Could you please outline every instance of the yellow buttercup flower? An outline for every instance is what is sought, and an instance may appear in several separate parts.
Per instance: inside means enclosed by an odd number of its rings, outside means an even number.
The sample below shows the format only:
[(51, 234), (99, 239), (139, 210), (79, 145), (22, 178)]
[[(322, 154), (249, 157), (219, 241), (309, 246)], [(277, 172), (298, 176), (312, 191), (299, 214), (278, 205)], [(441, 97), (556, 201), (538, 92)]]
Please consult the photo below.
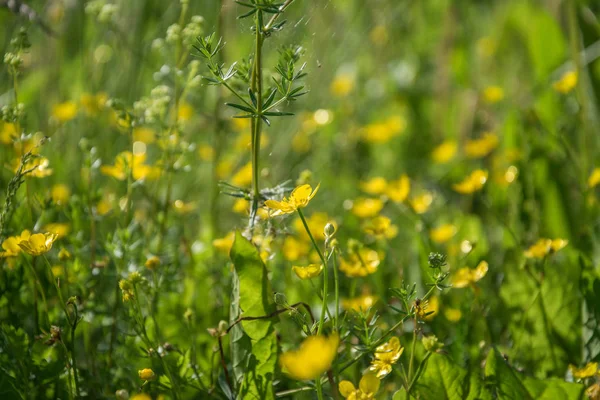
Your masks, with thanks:
[(361, 130), (361, 136), (366, 142), (373, 143), (386, 143), (394, 137), (402, 133), (406, 127), (406, 121), (401, 117), (396, 116), (382, 122), (373, 123), (366, 126)]
[(528, 250), (525, 251), (525, 257), (530, 258), (544, 259), (548, 255), (556, 252), (564, 248), (568, 244), (568, 240), (558, 238), (553, 240), (552, 239), (540, 238), (534, 245), (530, 246)]
[(25, 252), (29, 254), (34, 256), (38, 256), (46, 253), (51, 250), (52, 246), (54, 242), (58, 237), (58, 235), (54, 233), (41, 233), (31, 234), (31, 236), (28, 231), (22, 234), (18, 243), (19, 247)]
[(423, 214), (427, 212), (433, 201), (433, 195), (428, 192), (423, 192), (423, 193), (414, 197), (410, 200), (410, 204), (416, 214)]
[(176, 212), (181, 215), (189, 213), (195, 210), (197, 206), (195, 202), (185, 202), (181, 200), (175, 200), (173, 203), (173, 207)]
[(475, 269), (471, 269), (467, 267), (459, 269), (452, 278), (452, 286), (456, 288), (463, 288), (468, 286), (472, 286), (486, 275), (489, 267), (487, 261), (481, 261)]
[(359, 312), (366, 312), (370, 308), (376, 304), (379, 299), (376, 295), (362, 295), (362, 296), (350, 299), (342, 299), (341, 304), (343, 309), (348, 310), (353, 310)]
[(384, 344), (377, 347), (374, 356), (374, 360), (372, 360), (369, 370), (376, 374), (377, 378), (381, 379), (388, 375), (392, 370), (392, 365), (397, 363), (404, 350), (400, 343), (399, 337), (392, 337), (389, 341)]
[(229, 254), (235, 238), (235, 233), (233, 232), (229, 232), (225, 237), (216, 239), (213, 240), (212, 244), (214, 248), (226, 254)]
[(249, 186), (252, 182), (252, 163), (247, 163), (235, 173), (231, 179), (231, 183), (236, 186), (241, 187), (245, 187)]
[(289, 198), (284, 198), (282, 201), (270, 200), (265, 201), (265, 206), (270, 209), (275, 210), (271, 215), (276, 216), (283, 215), (295, 212), (300, 208), (306, 207), (310, 201), (316, 194), (320, 186), (320, 184), (313, 190), (309, 184), (305, 184), (295, 188), (292, 192)]
[(154, 270), (158, 268), (160, 266), (161, 262), (159, 257), (154, 255), (149, 257), (148, 257), (144, 264), (145, 267), (150, 270)]
[(493, 104), (498, 102), (502, 100), (504, 97), (504, 91), (501, 87), (497, 86), (489, 86), (484, 89), (482, 94), (483, 96), (484, 101), (489, 104)]
[(410, 184), (410, 178), (404, 174), (397, 180), (389, 182), (386, 189), (385, 194), (390, 200), (396, 203), (400, 203), (406, 200), (410, 192), (411, 187)]
[(70, 231), (71, 228), (69, 224), (65, 223), (50, 223), (43, 226), (43, 230), (47, 231), (48, 232), (56, 234), (58, 239), (65, 237)]
[(17, 127), (15, 124), (6, 122), (0, 122), (1, 126), (0, 131), (0, 143), (8, 145), (13, 143), (13, 140), (18, 136)]
[(394, 238), (398, 234), (398, 230), (397, 226), (392, 224), (390, 218), (383, 216), (377, 216), (364, 226), (364, 230), (366, 233), (376, 237), (377, 238), (383, 238), (390, 239)]
[(600, 182), (600, 168), (595, 168), (590, 175), (588, 179), (588, 185), (591, 189), (592, 188), (596, 187)]
[(379, 254), (375, 251), (364, 247), (353, 253), (346, 259), (342, 258), (340, 261), (339, 270), (349, 277), (364, 277), (377, 271), (377, 269), (380, 263), (380, 259)]
[(282, 253), (285, 259), (289, 261), (296, 261), (301, 258), (306, 256), (310, 250), (310, 246), (307, 242), (298, 240), (292, 236), (287, 236), (284, 241), (282, 247)]
[(428, 300), (426, 301), (425, 312), (428, 315), (424, 315), (422, 319), (427, 321), (431, 321), (439, 312), (440, 306), (440, 302), (439, 297), (435, 296), (433, 296)]
[(139, 376), (141, 380), (149, 381), (153, 380), (157, 377), (156, 376), (153, 370), (149, 368), (144, 368), (146, 369), (139, 370), (138, 373)]
[(19, 245), (21, 238), (27, 238), (30, 236), (30, 232), (28, 230), (24, 230), (21, 235), (13, 236), (9, 237), (3, 241), (2, 246), (3, 252), (0, 252), (0, 258), (13, 257), (18, 255), (23, 251)]
[(190, 104), (186, 102), (182, 102), (179, 106), (178, 113), (178, 119), (185, 122), (186, 121), (190, 120), (194, 113), (194, 109), (193, 108)]
[(89, 116), (94, 116), (100, 113), (105, 107), (108, 97), (107, 93), (100, 93), (94, 95), (87, 93), (82, 94), (80, 98), (80, 103), (82, 107)]
[(52, 187), (51, 192), (51, 197), (53, 202), (58, 205), (63, 205), (67, 204), (71, 194), (71, 190), (67, 185), (63, 184), (57, 184)]
[(206, 161), (211, 161), (214, 157), (215, 152), (213, 147), (209, 145), (205, 144), (202, 144), (198, 146), (198, 154), (201, 160)]
[(581, 368), (577, 368), (577, 367), (573, 365), (569, 365), (569, 369), (572, 373), (575, 379), (584, 379), (592, 377), (596, 375), (600, 375), (600, 370), (598, 369), (599, 365), (597, 362), (588, 362), (585, 366)]
[(135, 180), (145, 179), (150, 180), (156, 180), (160, 175), (161, 171), (160, 167), (145, 165), (146, 154), (134, 154), (128, 151), (124, 151), (116, 156), (114, 165), (103, 165), (100, 170), (104, 175), (111, 176), (118, 180), (123, 181), (127, 179), (130, 169)]
[(360, 218), (368, 218), (376, 216), (382, 209), (384, 205), (383, 201), (378, 198), (359, 198), (354, 201), (352, 209), (353, 213)]
[(376, 374), (369, 372), (362, 377), (359, 383), (359, 387), (358, 389), (349, 381), (345, 380), (340, 382), (338, 387), (341, 395), (348, 400), (373, 400), (380, 387), (380, 381), (376, 375)]
[(345, 97), (353, 90), (355, 82), (353, 75), (349, 74), (340, 74), (334, 79), (330, 86), (330, 90), (333, 95), (337, 97)]
[[(314, 212), (311, 216), (305, 217), (306, 222), (315, 240), (325, 240), (324, 229), (327, 223), (332, 223), (337, 230), (336, 222), (332, 221), (328, 214), (323, 212)], [(310, 239), (308, 235), (300, 218), (296, 218), (293, 223), (294, 229), (298, 232), (300, 236), (308, 241)]]
[(498, 136), (493, 133), (489, 132), (484, 132), (481, 137), (477, 139), (467, 140), (464, 147), (465, 155), (470, 158), (482, 158), (488, 155), (498, 146), (499, 142)]
[(448, 242), (456, 233), (456, 227), (452, 224), (444, 224), (430, 230), (430, 238), (435, 242), (441, 244)]
[(152, 398), (149, 394), (145, 393), (141, 392), (143, 393), (136, 393), (129, 397), (129, 400), (152, 400)]
[[(44, 157), (36, 157), (31, 160), (25, 164), (22, 171), (31, 171), (26, 174), (27, 177), (43, 178), (52, 175), (53, 171), (49, 166), (50, 164), (48, 159)], [(16, 173), (18, 171), (20, 160), (15, 160), (13, 167), (13, 171)]]
[(578, 75), (576, 71), (567, 71), (562, 75), (560, 79), (552, 84), (553, 88), (557, 91), (563, 94), (566, 94), (572, 91), (576, 87), (578, 80)]
[(458, 322), (462, 317), (462, 312), (458, 309), (452, 308), (448, 308), (444, 310), (444, 315), (448, 321), (453, 322)]
[(478, 170), (480, 169), (474, 171), (461, 182), (453, 185), (453, 189), (457, 192), (464, 194), (469, 194), (473, 193), (482, 189), (486, 182), (488, 177), (488, 172), (484, 170)]
[(431, 156), (433, 161), (438, 164), (443, 164), (447, 163), (453, 159), (456, 154), (458, 149), (458, 145), (456, 141), (452, 140), (447, 140), (442, 143), (435, 148), (432, 152)]
[(52, 112), (52, 116), (57, 119), (61, 123), (69, 121), (75, 118), (77, 114), (78, 109), (77, 108), (77, 103), (70, 101), (61, 103), (54, 106)]
[(382, 177), (374, 177), (367, 181), (361, 181), (359, 185), (360, 189), (366, 193), (373, 195), (379, 195), (384, 193), (387, 187), (387, 181)]
[(310, 264), (307, 266), (293, 266), (292, 269), (295, 273), (300, 279), (310, 279), (316, 277), (320, 275), (324, 268), (323, 264)]
[(330, 337), (320, 336), (310, 336), (305, 339), (297, 350), (284, 352), (279, 359), (280, 364), (285, 373), (291, 377), (298, 380), (310, 380), (318, 378), (330, 368), (332, 363), (336, 356), (339, 343), (339, 336), (333, 333)]

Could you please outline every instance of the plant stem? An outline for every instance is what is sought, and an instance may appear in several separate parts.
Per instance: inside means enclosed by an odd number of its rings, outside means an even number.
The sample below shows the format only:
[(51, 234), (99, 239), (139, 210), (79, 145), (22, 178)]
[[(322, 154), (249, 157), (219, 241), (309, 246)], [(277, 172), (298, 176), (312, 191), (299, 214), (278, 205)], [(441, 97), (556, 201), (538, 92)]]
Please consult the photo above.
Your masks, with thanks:
[(252, 172), (253, 190), (252, 203), (250, 217), (250, 231), (253, 229), (260, 198), (259, 179), (259, 164), (262, 121), (262, 49), (264, 39), (263, 32), (263, 20), (262, 11), (256, 12), (255, 27), (255, 48), (254, 63), (252, 72), (251, 89), (254, 93), (257, 101), (256, 108), (257, 117), (253, 118), (251, 126), (252, 130), (251, 134), (252, 146)]
[(413, 377), (412, 373), (413, 369), (414, 359), (416, 346), (416, 342), (418, 326), (418, 320), (416, 314), (414, 317), (414, 326), (412, 343), (411, 348), (411, 354), (409, 362), (408, 376), (410, 381), (412, 381)]
[(306, 231), (310, 238), (312, 243), (320, 258), (323, 264), (324, 269), (323, 272), (323, 292), (322, 309), (321, 313), (318, 327), (317, 334), (321, 334), (323, 327), (324, 323), (325, 313), (327, 309), (328, 285), (328, 270), (327, 263), (309, 228), (304, 216), (300, 208), (298, 208), (297, 211), (300, 217)]
[(323, 400), (324, 398), (323, 396), (322, 383), (320, 378), (319, 378), (317, 379), (316, 380), (316, 389), (318, 400)]
[(339, 328), (338, 326), (339, 320), (339, 308), (340, 304), (339, 293), (339, 286), (338, 273), (336, 253), (335, 248), (332, 253), (334, 280), (334, 285), (335, 307), (334, 332), (338, 332)]

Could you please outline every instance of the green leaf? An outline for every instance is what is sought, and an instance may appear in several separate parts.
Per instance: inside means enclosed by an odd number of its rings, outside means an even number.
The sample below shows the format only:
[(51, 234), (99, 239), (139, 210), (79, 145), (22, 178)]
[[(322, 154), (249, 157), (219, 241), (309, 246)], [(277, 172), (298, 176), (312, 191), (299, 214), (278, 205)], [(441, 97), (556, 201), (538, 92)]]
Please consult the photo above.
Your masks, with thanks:
[(583, 399), (584, 391), (584, 385), (566, 382), (559, 379), (553, 378), (543, 380), (527, 377), (523, 377), (510, 367), (502, 355), (494, 348), (489, 354), (486, 362), (485, 373), (488, 383), (495, 388), (496, 393), (498, 400), (520, 399), (553, 400), (553, 399), (576, 400)]
[(433, 353), (429, 359), (423, 373), (417, 382), (412, 393), (417, 393), (423, 399), (450, 400), (492, 400), (491, 395), (484, 386), (479, 374), (475, 372), (471, 372), (454, 362), (447, 356), (437, 353)]
[[(243, 360), (237, 360), (243, 363), (244, 374), (239, 392), (238, 399), (274, 399), (273, 383), (277, 362), (277, 342), (274, 329), (274, 322), (271, 318), (249, 321), (245, 321), (241, 323), (245, 336), (249, 339), (249, 344), (241, 342), (239, 336), (236, 344), (250, 352)], [(273, 313), (276, 309), (272, 296), (272, 292), (268, 278), (267, 270), (256, 248), (237, 231), (230, 255), (235, 267), (235, 278), (238, 282), (238, 286), (233, 288), (232, 309), (235, 302), (238, 306), (234, 313), (244, 317), (261, 317)]]

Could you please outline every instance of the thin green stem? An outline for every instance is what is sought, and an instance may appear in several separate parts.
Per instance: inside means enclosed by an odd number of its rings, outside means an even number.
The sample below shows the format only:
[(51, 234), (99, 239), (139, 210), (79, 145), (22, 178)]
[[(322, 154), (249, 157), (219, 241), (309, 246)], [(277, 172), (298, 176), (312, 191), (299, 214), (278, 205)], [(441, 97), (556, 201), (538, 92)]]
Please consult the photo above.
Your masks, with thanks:
[(321, 334), (323, 328), (325, 316), (325, 310), (327, 310), (328, 284), (328, 268), (327, 263), (309, 228), (305, 218), (300, 208), (298, 208), (297, 211), (300, 217), (306, 231), (310, 238), (312, 243), (320, 258), (323, 264), (323, 289), (322, 310), (317, 331), (317, 334)]
[(332, 254), (332, 258), (334, 278), (334, 285), (335, 307), (334, 331), (339, 332), (339, 307), (340, 307), (339, 288), (338, 271), (336, 253), (334, 248)]
[(252, 231), (260, 199), (259, 176), (259, 167), (262, 119), (262, 50), (264, 38), (262, 31), (263, 29), (263, 20), (262, 11), (256, 12), (255, 28), (256, 34), (254, 64), (252, 72), (251, 89), (254, 93), (257, 101), (256, 108), (257, 117), (253, 118), (251, 126), (252, 130), (251, 134), (252, 140), (252, 170), (253, 190), (252, 203), (250, 217), (250, 227)]
[(317, 379), (316, 382), (316, 389), (318, 400), (322, 400), (324, 399), (323, 395), (322, 384), (321, 379)]
[(408, 375), (408, 376), (410, 380), (414, 379), (412, 374), (413, 370), (414, 359), (416, 347), (416, 343), (418, 327), (418, 320), (416, 315), (415, 314), (414, 320), (414, 324), (413, 337), (411, 347), (411, 353), (409, 362)]

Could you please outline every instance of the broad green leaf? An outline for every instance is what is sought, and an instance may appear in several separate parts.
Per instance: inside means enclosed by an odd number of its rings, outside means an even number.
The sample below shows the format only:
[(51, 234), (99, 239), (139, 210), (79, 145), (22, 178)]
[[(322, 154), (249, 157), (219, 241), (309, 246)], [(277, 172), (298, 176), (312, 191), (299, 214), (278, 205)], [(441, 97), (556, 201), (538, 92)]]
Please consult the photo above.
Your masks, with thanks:
[(482, 380), (477, 372), (470, 372), (454, 362), (447, 356), (435, 353), (428, 360), (424, 372), (418, 380), (413, 393), (417, 393), (423, 399), (450, 400), (491, 400), (491, 395), (484, 386)]
[[(240, 347), (242, 351), (249, 351), (242, 359), (234, 357), (234, 366), (239, 374), (241, 366), (244, 374), (239, 391), (238, 399), (274, 399), (273, 384), (277, 359), (277, 342), (274, 330), (274, 319), (253, 320), (241, 322), (245, 339), (238, 334), (237, 338), (232, 337), (232, 347)], [(273, 299), (266, 268), (260, 257), (258, 250), (237, 231), (230, 255), (235, 268), (234, 286), (232, 302), (232, 309), (237, 304), (237, 310), (233, 310), (232, 315), (239, 315), (243, 317), (261, 317), (273, 313), (276, 309)], [(237, 278), (237, 287), (235, 284)]]
[(584, 389), (583, 385), (563, 381), (559, 379), (553, 378), (542, 380), (523, 376), (511, 368), (495, 347), (489, 354), (486, 362), (485, 373), (488, 382), (495, 390), (499, 400), (527, 399), (544, 400), (552, 400), (556, 399), (567, 400), (576, 400), (583, 399)]
[(549, 257), (544, 268), (544, 278), (540, 287), (523, 269), (513, 265), (506, 264), (506, 276), (500, 290), (500, 296), (507, 307), (506, 314), (509, 318), (508, 325), (514, 344), (507, 352), (511, 359), (523, 366), (528, 373), (543, 378), (551, 374), (563, 374), (569, 363), (576, 363), (581, 352), (581, 297), (579, 293), (579, 268), (576, 263), (570, 264), (562, 253)]
[(489, 354), (486, 361), (485, 370), (486, 380), (494, 387), (498, 400), (507, 399), (533, 400), (533, 399), (514, 371), (506, 362), (501, 354), (494, 348)]

